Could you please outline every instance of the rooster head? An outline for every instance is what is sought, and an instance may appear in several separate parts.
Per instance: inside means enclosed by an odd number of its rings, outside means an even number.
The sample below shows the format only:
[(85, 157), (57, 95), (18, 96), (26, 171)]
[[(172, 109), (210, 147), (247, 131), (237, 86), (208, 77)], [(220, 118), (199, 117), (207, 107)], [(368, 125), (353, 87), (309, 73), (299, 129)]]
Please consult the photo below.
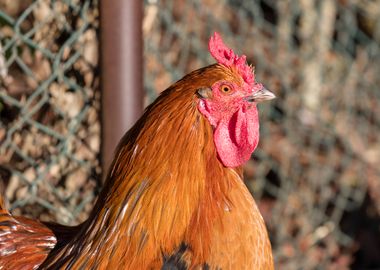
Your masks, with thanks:
[(214, 81), (212, 85), (201, 88), (197, 91), (199, 97), (198, 108), (201, 113), (205, 116), (214, 129), (214, 140), (219, 160), (227, 167), (237, 167), (242, 165), (248, 160), (258, 144), (259, 138), (259, 122), (256, 104), (259, 102), (275, 98), (274, 94), (268, 90), (261, 84), (256, 82), (252, 66), (247, 65), (245, 55), (239, 56), (234, 53), (234, 51), (226, 46), (218, 33), (214, 33), (209, 42), (209, 50), (211, 54), (217, 62), (216, 68), (219, 74), (224, 74)]

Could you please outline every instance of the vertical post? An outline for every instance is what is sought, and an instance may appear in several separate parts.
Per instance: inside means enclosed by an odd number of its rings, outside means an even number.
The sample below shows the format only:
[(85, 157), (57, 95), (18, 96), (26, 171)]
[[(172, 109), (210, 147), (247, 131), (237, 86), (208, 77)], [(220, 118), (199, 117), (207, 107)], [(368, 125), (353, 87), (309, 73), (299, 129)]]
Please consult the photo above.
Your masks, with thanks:
[(143, 107), (143, 72), (142, 68), (143, 64), (142, 49), (142, 27), (143, 1), (139, 0), (100, 0), (100, 29), (101, 69), (102, 109), (102, 161), (103, 175), (108, 169), (109, 165), (112, 161), (113, 154), (118, 142), (126, 131), (130, 128), (141, 114)]

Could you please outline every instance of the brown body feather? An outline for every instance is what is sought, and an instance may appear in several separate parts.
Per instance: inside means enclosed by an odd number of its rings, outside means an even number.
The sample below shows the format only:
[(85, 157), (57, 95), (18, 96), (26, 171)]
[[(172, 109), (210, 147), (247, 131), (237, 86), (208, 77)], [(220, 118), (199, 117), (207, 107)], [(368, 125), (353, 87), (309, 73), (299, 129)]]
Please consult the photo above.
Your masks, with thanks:
[(37, 269), (40, 264), (45, 260), (48, 254), (54, 247), (56, 243), (56, 239), (51, 230), (50, 230), (40, 222), (22, 217), (13, 217), (4, 209), (4, 205), (0, 196), (0, 269), (13, 269), (17, 270), (26, 269)]
[[(165, 91), (153, 104), (148, 107), (144, 114), (120, 142), (104, 188), (88, 220), (76, 229), (76, 233), (59, 240), (57, 245), (40, 268), (47, 269), (273, 269), (273, 265), (270, 245), (264, 223), (252, 197), (243, 183), (241, 168), (225, 168), (218, 159), (213, 141), (213, 128), (198, 110), (196, 90), (203, 87), (210, 87), (214, 82), (223, 79), (240, 83), (240, 77), (219, 65), (213, 65), (191, 73)], [(55, 233), (68, 230), (63, 227)]]

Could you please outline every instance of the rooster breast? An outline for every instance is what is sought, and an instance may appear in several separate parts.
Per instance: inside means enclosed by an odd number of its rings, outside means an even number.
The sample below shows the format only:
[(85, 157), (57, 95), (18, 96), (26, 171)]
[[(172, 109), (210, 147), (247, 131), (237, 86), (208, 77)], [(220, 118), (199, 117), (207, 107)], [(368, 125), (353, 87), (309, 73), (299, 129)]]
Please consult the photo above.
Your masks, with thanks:
[(212, 231), (212, 235), (210, 245), (212, 251), (208, 260), (209, 266), (216, 266), (215, 269), (261, 269), (270, 270), (274, 269), (271, 247), (264, 221), (260, 213), (252, 196), (240, 177), (235, 177), (224, 203), (219, 206), (221, 214), (220, 222), (215, 222)]
[(271, 247), (263, 219), (250, 192), (244, 184), (241, 177), (233, 170), (227, 169), (225, 177), (229, 184), (222, 194), (216, 195), (219, 188), (214, 185), (205, 196), (193, 218), (184, 241), (177, 251), (165, 260), (165, 263), (171, 263), (177, 266), (186, 266), (178, 269), (257, 269), (274, 270)]

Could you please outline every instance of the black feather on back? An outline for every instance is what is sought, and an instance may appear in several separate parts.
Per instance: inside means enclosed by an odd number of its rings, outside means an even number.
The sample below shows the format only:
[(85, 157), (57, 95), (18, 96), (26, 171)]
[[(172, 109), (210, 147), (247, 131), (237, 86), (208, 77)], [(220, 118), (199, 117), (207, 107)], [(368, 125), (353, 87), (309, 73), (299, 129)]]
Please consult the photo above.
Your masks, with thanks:
[(161, 269), (164, 270), (187, 270), (188, 266), (185, 260), (184, 260), (183, 256), (188, 248), (188, 246), (184, 243), (182, 243), (179, 249), (173, 254), (170, 257), (164, 256), (163, 261), (163, 265)]
[[(163, 265), (161, 269), (162, 270), (188, 270), (189, 268), (188, 262), (186, 261), (184, 256), (187, 251), (190, 251), (190, 247), (186, 244), (182, 243), (176, 252), (174, 253), (170, 256), (163, 256)], [(201, 269), (204, 270), (210, 270), (210, 266), (206, 263), (204, 263)]]

